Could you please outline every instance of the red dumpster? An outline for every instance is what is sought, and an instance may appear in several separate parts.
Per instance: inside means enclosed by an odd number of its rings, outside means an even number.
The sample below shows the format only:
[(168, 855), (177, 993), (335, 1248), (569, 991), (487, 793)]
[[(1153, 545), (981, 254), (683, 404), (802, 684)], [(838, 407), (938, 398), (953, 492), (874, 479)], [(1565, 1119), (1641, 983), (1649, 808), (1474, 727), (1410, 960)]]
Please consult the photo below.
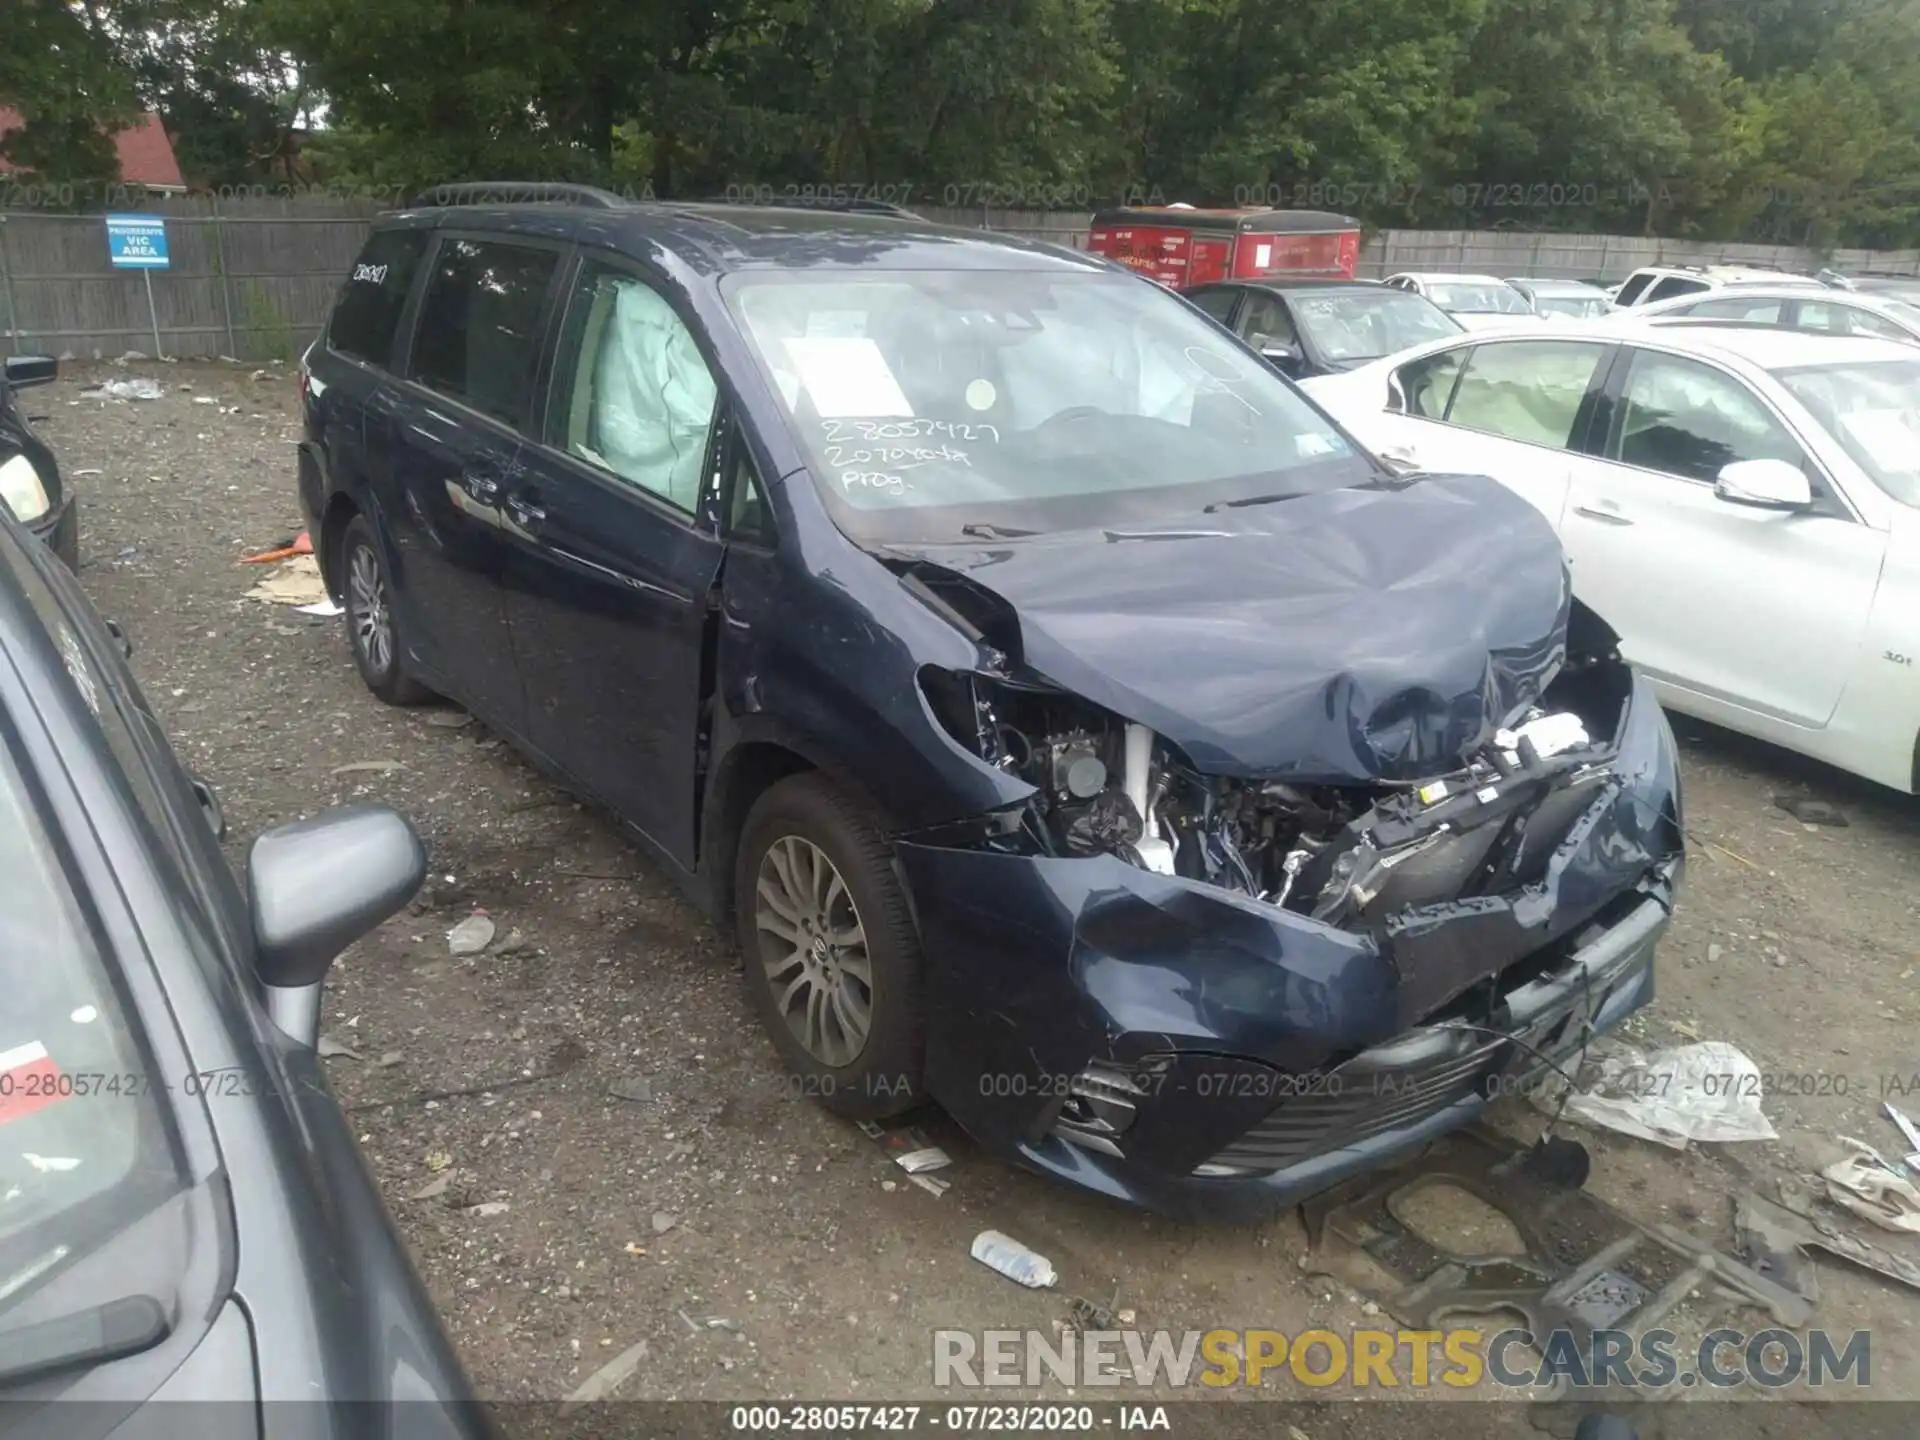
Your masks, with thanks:
[(1360, 251), (1360, 221), (1330, 212), (1252, 208), (1202, 209), (1170, 206), (1112, 209), (1096, 213), (1090, 227), (1088, 250), (1138, 270), (1166, 286), (1182, 288), (1230, 279), (1249, 279), (1278, 275), (1354, 278)]

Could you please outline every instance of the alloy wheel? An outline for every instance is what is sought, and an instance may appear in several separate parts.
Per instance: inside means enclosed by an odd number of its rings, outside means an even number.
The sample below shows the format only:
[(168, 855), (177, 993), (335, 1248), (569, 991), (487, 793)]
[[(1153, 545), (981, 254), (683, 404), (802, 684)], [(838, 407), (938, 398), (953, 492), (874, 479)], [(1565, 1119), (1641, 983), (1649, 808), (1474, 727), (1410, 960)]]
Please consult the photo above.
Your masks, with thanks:
[(872, 1022), (872, 970), (865, 930), (845, 881), (824, 850), (798, 835), (784, 835), (775, 840), (762, 858), (756, 879), (755, 922), (760, 941), (760, 956), (777, 1010), (806, 1053), (824, 1065), (839, 1069), (852, 1063), (864, 1049)]
[(389, 667), (393, 654), (392, 626), (382, 577), (377, 558), (370, 548), (363, 545), (354, 549), (349, 566), (349, 605), (352, 612), (352, 626), (355, 642), (372, 670), (383, 675)]

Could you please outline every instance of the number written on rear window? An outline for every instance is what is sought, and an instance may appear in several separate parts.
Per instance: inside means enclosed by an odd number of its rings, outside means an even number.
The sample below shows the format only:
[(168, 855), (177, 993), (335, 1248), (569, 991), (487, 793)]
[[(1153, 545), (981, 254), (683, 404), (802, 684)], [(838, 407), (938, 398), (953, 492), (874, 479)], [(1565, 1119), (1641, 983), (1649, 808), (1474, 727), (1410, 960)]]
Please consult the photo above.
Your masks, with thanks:
[(328, 328), (328, 344), (334, 351), (377, 365), (389, 365), (395, 336), (411, 283), (429, 237), (427, 231), (407, 229), (376, 232), (370, 237), (343, 290)]

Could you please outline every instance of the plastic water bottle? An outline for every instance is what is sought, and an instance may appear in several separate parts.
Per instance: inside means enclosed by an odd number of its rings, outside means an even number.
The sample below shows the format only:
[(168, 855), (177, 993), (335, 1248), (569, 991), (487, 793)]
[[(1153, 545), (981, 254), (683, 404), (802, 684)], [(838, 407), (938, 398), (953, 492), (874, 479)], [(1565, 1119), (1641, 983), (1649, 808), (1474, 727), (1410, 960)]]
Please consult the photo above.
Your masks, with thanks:
[(1056, 1284), (1058, 1278), (1051, 1261), (998, 1230), (986, 1230), (977, 1235), (971, 1246), (972, 1257), (1018, 1283), (1031, 1288), (1048, 1288)]

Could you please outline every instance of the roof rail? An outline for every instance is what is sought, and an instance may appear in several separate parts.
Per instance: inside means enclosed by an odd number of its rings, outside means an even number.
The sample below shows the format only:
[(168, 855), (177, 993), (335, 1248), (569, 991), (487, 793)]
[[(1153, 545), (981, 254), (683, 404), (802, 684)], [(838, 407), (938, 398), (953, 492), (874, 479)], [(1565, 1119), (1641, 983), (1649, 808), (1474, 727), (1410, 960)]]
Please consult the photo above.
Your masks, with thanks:
[(629, 202), (612, 191), (589, 185), (557, 182), (484, 181), (441, 184), (414, 197), (405, 208), (526, 204), (557, 204), (609, 209), (625, 207)]
[(889, 202), (861, 197), (842, 198), (833, 196), (773, 195), (765, 198), (747, 197), (717, 199), (704, 203), (759, 208), (787, 208), (881, 215), (917, 220), (924, 218), (908, 208)]

